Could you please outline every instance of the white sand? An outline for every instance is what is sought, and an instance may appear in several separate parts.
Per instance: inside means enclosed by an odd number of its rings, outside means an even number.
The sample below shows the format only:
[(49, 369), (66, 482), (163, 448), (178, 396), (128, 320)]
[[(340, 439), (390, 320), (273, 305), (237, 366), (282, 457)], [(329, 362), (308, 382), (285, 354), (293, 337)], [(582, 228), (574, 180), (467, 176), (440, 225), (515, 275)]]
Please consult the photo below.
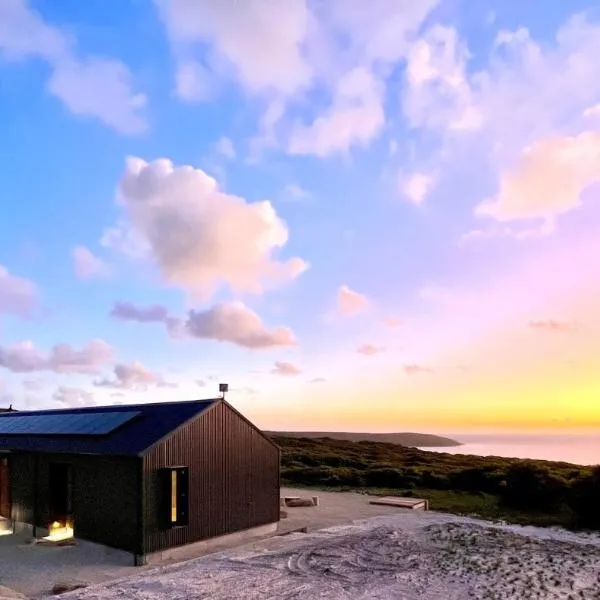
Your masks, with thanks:
[(393, 516), (371, 518), (349, 526), (340, 526), (308, 534), (298, 534), (261, 541), (237, 550), (231, 550), (179, 564), (155, 568), (135, 576), (63, 595), (64, 600), (115, 600), (125, 598), (133, 600), (181, 600), (189, 598), (220, 600), (249, 599), (405, 600), (522, 599), (600, 599), (600, 536), (565, 532), (561, 530), (499, 525), (437, 513), (404, 511)]

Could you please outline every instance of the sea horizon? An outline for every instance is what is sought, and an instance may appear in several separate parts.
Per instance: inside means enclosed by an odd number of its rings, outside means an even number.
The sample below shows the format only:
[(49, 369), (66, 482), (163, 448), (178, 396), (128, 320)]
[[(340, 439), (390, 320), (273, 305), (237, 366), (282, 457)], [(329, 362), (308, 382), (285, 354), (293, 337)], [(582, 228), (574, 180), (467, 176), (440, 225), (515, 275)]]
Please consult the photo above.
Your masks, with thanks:
[(459, 446), (445, 447), (421, 447), (420, 450), (462, 455), (495, 456), (508, 458), (531, 459), (564, 462), (586, 466), (600, 465), (600, 433), (567, 434), (563, 433), (549, 434), (492, 433), (488, 434), (475, 434), (447, 435), (462, 444)]

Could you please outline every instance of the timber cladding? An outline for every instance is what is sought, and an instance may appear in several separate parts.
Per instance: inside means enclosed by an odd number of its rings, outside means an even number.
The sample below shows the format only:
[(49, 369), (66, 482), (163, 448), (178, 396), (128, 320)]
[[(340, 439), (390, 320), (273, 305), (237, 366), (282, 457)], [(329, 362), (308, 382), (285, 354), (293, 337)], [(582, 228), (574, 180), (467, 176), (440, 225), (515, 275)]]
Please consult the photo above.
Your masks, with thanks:
[(76, 537), (116, 548), (133, 552), (137, 550), (137, 537), (135, 527), (137, 509), (135, 484), (139, 461), (129, 457), (113, 457), (58, 454), (38, 454), (24, 453), (11, 455), (11, 481), (12, 519), (19, 522), (34, 523), (39, 527), (47, 527), (52, 518), (49, 509), (49, 480), (51, 465), (60, 464), (70, 465), (73, 473), (72, 490), (72, 510)]
[[(21, 412), (17, 416), (0, 416), (0, 457), (8, 466), (11, 520), (44, 528), (54, 521), (64, 523), (72, 521), (75, 537), (131, 552), (135, 558), (175, 547), (273, 523), (279, 520), (280, 451), (277, 445), (222, 399), (198, 401)], [(104, 433), (83, 435), (68, 429), (75, 427), (105, 427), (107, 419), (117, 420)], [(8, 495), (3, 493), (0, 499), (6, 511)], [(51, 430), (57, 427), (68, 428), (61, 433)]]
[[(141, 526), (143, 533), (140, 555), (231, 533), (279, 521), (279, 450), (272, 442), (225, 402), (217, 402), (213, 406), (182, 426), (149, 450), (143, 458), (142, 497), (140, 507), (142, 511)], [(184, 465), (189, 471), (189, 498), (188, 521), (186, 525), (166, 528), (161, 513), (161, 469)]]

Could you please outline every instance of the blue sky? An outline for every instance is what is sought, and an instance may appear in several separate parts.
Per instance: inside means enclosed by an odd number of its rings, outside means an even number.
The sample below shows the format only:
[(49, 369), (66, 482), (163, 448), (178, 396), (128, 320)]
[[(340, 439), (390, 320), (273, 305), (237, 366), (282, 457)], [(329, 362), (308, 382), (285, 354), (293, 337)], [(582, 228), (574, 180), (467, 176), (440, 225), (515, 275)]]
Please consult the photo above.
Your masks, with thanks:
[[(310, 427), (451, 429), (508, 426), (513, 404), (504, 398), (477, 402), (477, 420), (462, 423), (474, 400), (505, 380), (505, 373), (526, 363), (516, 395), (529, 394), (535, 382), (539, 402), (557, 385), (541, 378), (538, 367), (552, 358), (559, 365), (581, 364), (581, 371), (563, 375), (572, 395), (584, 394), (575, 413), (558, 398), (551, 420), (536, 423), (528, 416), (509, 423), (533, 426), (598, 424), (600, 414), (590, 409), (588, 378), (593, 367), (594, 300), (598, 291), (588, 280), (597, 267), (593, 253), (575, 261), (577, 245), (594, 250), (599, 213), (595, 201), (600, 170), (600, 11), (592, 2), (508, 2), (303, 0), (124, 0), (106, 9), (106, 3), (6, 0), (0, 4), (0, 127), (3, 155), (0, 186), (0, 395), (21, 408), (201, 397), (214, 394), (217, 380), (230, 381), (232, 402), (266, 427)], [(566, 264), (564, 281), (551, 279), (558, 256)], [(517, 344), (503, 370), (498, 359), (510, 344)], [(376, 394), (376, 411), (365, 407), (363, 398)], [(448, 398), (464, 407), (450, 414)], [(407, 397), (421, 408), (407, 408)]]

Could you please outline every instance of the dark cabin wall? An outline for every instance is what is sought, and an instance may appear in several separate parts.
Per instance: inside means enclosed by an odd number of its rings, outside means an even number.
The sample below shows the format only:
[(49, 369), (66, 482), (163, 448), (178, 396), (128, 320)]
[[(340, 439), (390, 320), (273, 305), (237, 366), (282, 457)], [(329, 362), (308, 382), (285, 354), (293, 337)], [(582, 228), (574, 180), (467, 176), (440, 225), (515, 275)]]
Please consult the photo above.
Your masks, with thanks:
[(73, 506), (75, 534), (78, 538), (133, 552), (139, 551), (138, 518), (138, 475), (141, 469), (141, 460), (134, 458), (105, 457), (55, 454), (25, 454), (13, 453), (10, 458), (11, 464), (11, 495), (13, 520), (32, 524), (34, 516), (34, 478), (37, 457), (37, 526), (47, 527), (50, 519), (48, 505), (49, 465), (54, 462), (72, 464), (73, 480)]
[[(150, 451), (144, 459), (144, 496), (143, 500), (144, 554), (279, 521), (279, 480), (280, 450), (226, 404), (218, 403), (194, 420), (188, 423)], [(159, 510), (160, 478), (159, 469), (170, 466), (187, 466), (189, 470), (189, 525), (165, 530), (161, 529)]]

